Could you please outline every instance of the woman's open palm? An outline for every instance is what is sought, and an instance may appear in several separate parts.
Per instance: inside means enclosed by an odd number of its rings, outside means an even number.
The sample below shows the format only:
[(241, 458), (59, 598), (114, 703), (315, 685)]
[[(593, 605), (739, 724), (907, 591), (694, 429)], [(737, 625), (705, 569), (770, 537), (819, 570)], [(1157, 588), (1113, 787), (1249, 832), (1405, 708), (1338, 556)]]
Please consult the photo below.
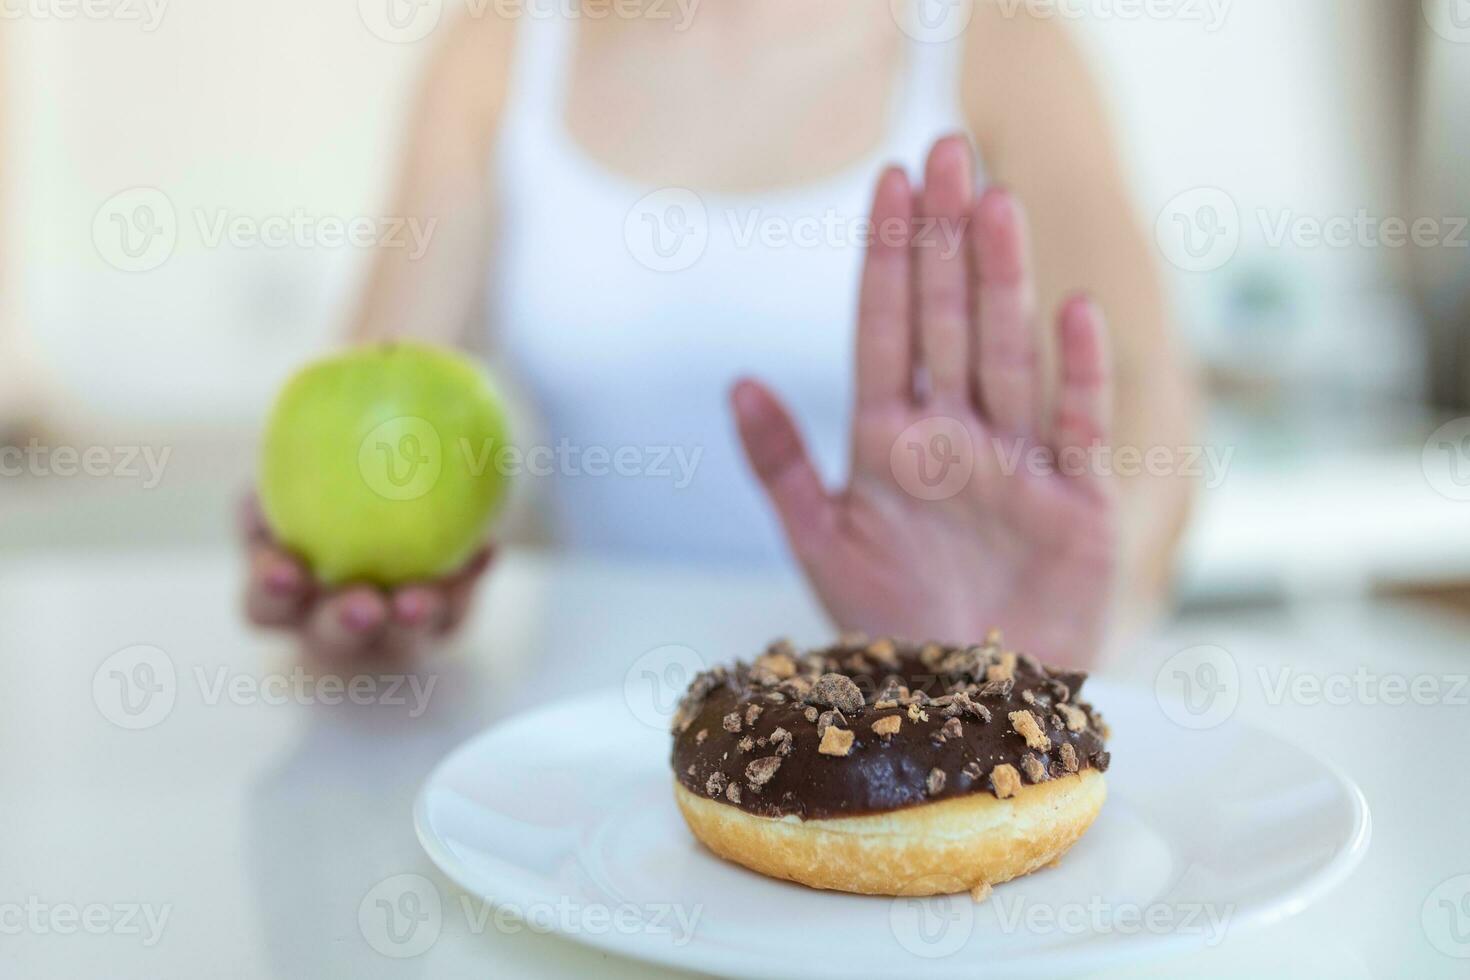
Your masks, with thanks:
[(1056, 315), (1057, 377), (1044, 378), (1024, 215), (1019, 203), (1002, 189), (974, 198), (970, 146), (962, 136), (936, 143), (917, 194), (901, 170), (891, 169), (879, 179), (872, 210), (873, 239), (864, 265), (857, 330), (857, 378), (850, 485), (834, 494), (824, 487), (785, 408), (764, 386), (748, 380), (737, 385), (733, 398), (745, 448), (785, 527), (788, 540), (829, 612), (844, 629), (957, 642), (979, 641), (992, 626), (1004, 629), (1009, 645), (1060, 663), (1083, 664), (1095, 657), (1102, 640), (1117, 568), (1114, 494), (1094, 451), (1106, 443), (1111, 395), (1103, 318), (1090, 299), (1071, 298)]

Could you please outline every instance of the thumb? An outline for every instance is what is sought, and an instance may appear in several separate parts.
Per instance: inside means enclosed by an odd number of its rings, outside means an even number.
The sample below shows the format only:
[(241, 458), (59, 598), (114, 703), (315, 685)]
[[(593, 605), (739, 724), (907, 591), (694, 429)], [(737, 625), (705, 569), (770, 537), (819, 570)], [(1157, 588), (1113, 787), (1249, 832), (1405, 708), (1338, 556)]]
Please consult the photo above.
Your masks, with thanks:
[(787, 411), (770, 391), (756, 381), (742, 380), (735, 385), (731, 397), (740, 435), (748, 460), (776, 510), (793, 550), (803, 561), (821, 549), (830, 536), (835, 518), (835, 507), (810, 460), (799, 434)]

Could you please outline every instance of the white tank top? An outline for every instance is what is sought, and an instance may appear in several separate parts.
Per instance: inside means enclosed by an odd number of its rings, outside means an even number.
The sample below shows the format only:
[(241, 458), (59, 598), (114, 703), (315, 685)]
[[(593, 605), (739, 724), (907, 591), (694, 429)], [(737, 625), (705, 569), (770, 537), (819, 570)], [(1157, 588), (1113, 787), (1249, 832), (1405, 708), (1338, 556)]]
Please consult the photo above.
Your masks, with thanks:
[(700, 563), (769, 564), (789, 561), (779, 525), (744, 459), (727, 396), (734, 380), (748, 374), (769, 383), (791, 408), (821, 472), (834, 487), (845, 480), (853, 380), (854, 322), (863, 237), (872, 187), (883, 165), (898, 161), (916, 175), (934, 139), (965, 128), (959, 104), (959, 45), (911, 42), (882, 142), (872, 153), (834, 177), (794, 189), (737, 195), (646, 186), (611, 173), (586, 154), (565, 129), (564, 95), (577, 22), (570, 17), (523, 19), (495, 166), (501, 221), (489, 312), (499, 368), (533, 402), (541, 450), (525, 464), (558, 544), (571, 549)]

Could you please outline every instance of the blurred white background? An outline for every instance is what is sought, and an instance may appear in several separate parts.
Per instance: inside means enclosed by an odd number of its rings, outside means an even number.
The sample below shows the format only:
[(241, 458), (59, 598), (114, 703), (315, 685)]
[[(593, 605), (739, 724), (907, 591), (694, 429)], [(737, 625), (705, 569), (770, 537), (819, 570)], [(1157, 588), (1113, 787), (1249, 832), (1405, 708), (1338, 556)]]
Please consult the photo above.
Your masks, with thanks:
[[(1203, 491), (1187, 559), (1191, 595), (1208, 598), (1269, 589), (1357, 589), (1383, 582), (1425, 585), (1470, 580), (1469, 505), (1425, 490), (1424, 441), (1465, 395), (1466, 282), (1470, 282), (1470, 232), (1431, 248), (1271, 241), (1275, 226), (1433, 216), (1448, 237), (1453, 216), (1470, 214), (1470, 184), (1462, 164), (1470, 145), (1470, 27), (1462, 0), (1172, 0), (1172, 16), (1128, 16), (1129, 3), (1060, 4), (1104, 82), (1125, 135), (1140, 220), (1158, 235), (1185, 330), (1215, 392), (1209, 441), (1234, 450), (1228, 480)], [(218, 544), (231, 534), (227, 508), (252, 471), (253, 432), (275, 388), (301, 360), (334, 342), (364, 271), (365, 250), (348, 245), (211, 244), (194, 217), (350, 219), (384, 214), (412, 83), (435, 38), (399, 45), (375, 37), (354, 2), (176, 0), (152, 13), (138, 0), (138, 20), (13, 17), (4, 22), (3, 191), (0, 309), (0, 416), (16, 439), (73, 445), (140, 443), (173, 447), (167, 481), (146, 491), (136, 480), (2, 480), (6, 530), (0, 548)], [(92, 222), (112, 197), (135, 187), (159, 190), (179, 218), (171, 258), (151, 271), (123, 272), (98, 252)], [(1233, 207), (1239, 250), (1193, 273), (1168, 234), (1181, 208), (1197, 219), (1201, 201)], [(1427, 407), (1432, 386), (1448, 414)]]

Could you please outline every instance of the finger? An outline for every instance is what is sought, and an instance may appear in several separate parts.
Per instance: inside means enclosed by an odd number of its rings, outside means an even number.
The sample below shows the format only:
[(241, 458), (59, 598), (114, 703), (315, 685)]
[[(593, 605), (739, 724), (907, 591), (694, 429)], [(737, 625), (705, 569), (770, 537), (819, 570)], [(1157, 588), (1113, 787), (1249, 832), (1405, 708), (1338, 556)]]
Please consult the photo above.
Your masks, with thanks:
[(912, 194), (907, 177), (900, 168), (888, 168), (879, 179), (873, 200), (871, 216), (873, 236), (866, 253), (860, 289), (857, 334), (857, 409), (909, 401), (912, 395), (913, 339), (910, 321), (911, 263), (909, 243), (912, 217)]
[(450, 633), (459, 628), (471, 610), (478, 585), (485, 572), (493, 561), (494, 551), (493, 546), (486, 546), (447, 581), (445, 588), (445, 611), (439, 631), (442, 635)]
[(472, 609), (475, 592), (474, 581), (450, 587), (446, 594), (446, 612), (439, 633), (444, 634), (452, 633), (462, 625)]
[(250, 550), (245, 597), (246, 618), (257, 625), (268, 627), (291, 626), (299, 623), (304, 614), (312, 588), (311, 577), (303, 565), (290, 554), (269, 545), (257, 544)]
[(407, 586), (397, 590), (388, 598), (388, 623), (384, 632), (383, 645), (388, 650), (410, 653), (422, 652), (431, 638), (441, 633), (447, 613), (447, 587), (441, 584)]
[(330, 660), (344, 660), (358, 657), (375, 650), (383, 639), (389, 621), (389, 610), (386, 598), (380, 591), (369, 586), (353, 586), (319, 601), (309, 614), (304, 629), (304, 638), (310, 652)]
[(442, 588), (430, 586), (410, 586), (399, 590), (392, 595), (390, 604), (391, 620), (395, 627), (412, 631), (430, 632), (438, 628), (445, 613), (445, 594)]
[(493, 562), (495, 551), (493, 543), (482, 546), (462, 567), (449, 576), (449, 581), (454, 582), (468, 580), (473, 581), (481, 577)]
[(815, 554), (829, 537), (834, 516), (833, 504), (808, 456), (800, 436), (785, 408), (762, 385), (748, 380), (737, 383), (732, 395), (740, 436), (752, 467), (775, 507), (794, 552), (803, 559)]
[(976, 338), (974, 343), (977, 404), (991, 425), (1000, 432), (1022, 435), (1036, 432), (1037, 352), (1035, 329), (1035, 288), (1030, 269), (1028, 232), (1023, 208), (1009, 192), (997, 189), (986, 192), (976, 206), (971, 253), (976, 264), (974, 274), (977, 284)]
[(1085, 464), (1087, 450), (1108, 440), (1111, 420), (1111, 371), (1104, 318), (1099, 308), (1086, 296), (1077, 296), (1066, 302), (1059, 315), (1059, 358), (1061, 375), (1052, 425), (1052, 444), (1063, 470), (1091, 479), (1096, 469)]
[(972, 203), (972, 166), (969, 142), (961, 135), (938, 140), (928, 158), (914, 246), (917, 269), (917, 305), (921, 362), (928, 377), (929, 391), (938, 398), (966, 397), (969, 390), (970, 363), (968, 350), (972, 308), (969, 296), (969, 267), (964, 235)]
[(238, 513), (239, 525), (245, 541), (249, 543), (267, 542), (273, 538), (256, 494), (252, 491), (246, 493), (240, 501)]

